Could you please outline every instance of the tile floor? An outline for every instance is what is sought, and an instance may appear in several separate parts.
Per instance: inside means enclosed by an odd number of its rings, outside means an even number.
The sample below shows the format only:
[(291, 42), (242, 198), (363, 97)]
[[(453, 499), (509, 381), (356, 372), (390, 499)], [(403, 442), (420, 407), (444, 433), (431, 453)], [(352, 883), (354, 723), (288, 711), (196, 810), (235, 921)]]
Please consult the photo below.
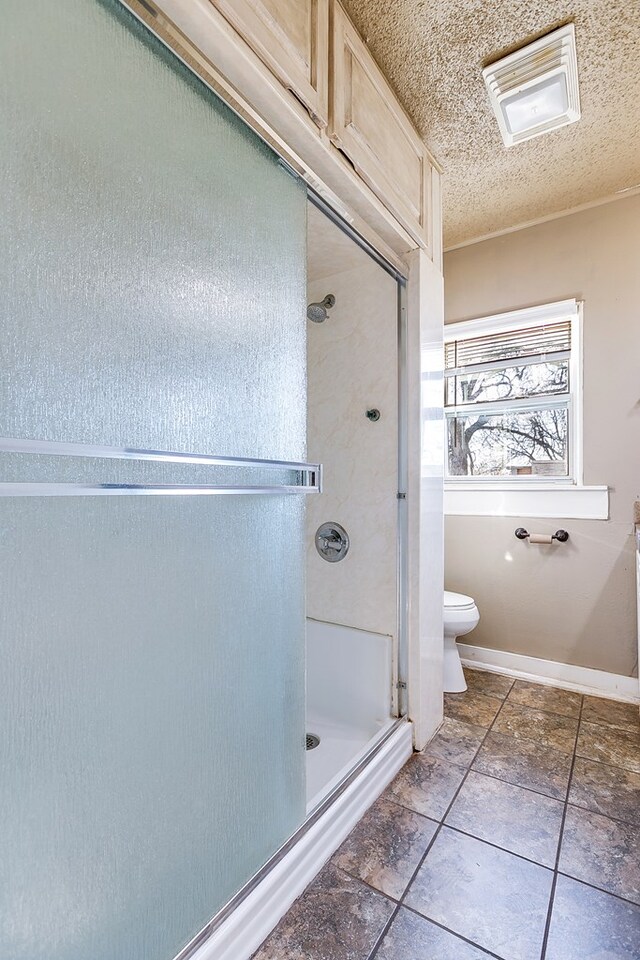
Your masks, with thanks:
[(468, 692), (445, 696), (445, 724), (423, 753), (414, 755), (257, 952), (253, 960), (484, 960), (640, 960), (640, 720), (636, 707), (476, 671), (467, 671)]

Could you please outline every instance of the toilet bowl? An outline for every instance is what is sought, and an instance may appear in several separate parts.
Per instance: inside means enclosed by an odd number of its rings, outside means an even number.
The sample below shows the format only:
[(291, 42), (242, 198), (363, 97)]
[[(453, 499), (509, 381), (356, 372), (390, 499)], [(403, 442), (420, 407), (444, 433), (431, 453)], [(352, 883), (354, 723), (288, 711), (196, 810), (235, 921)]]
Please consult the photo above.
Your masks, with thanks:
[(476, 627), (480, 619), (479, 612), (473, 598), (449, 591), (444, 591), (443, 625), (444, 629), (444, 692), (452, 693), (465, 691), (467, 686), (456, 641), (457, 637), (465, 635)]

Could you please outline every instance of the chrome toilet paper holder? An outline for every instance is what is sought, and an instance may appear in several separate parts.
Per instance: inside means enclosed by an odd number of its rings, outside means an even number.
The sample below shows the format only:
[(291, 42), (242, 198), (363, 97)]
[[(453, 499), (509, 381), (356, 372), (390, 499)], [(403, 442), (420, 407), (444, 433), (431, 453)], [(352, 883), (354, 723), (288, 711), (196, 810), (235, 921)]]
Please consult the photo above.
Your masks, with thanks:
[[(551, 539), (560, 542), (565, 542), (569, 540), (569, 532), (563, 529), (558, 529), (555, 533), (551, 535)], [(520, 540), (527, 539), (530, 535), (526, 529), (522, 527), (518, 527), (515, 531), (515, 536)]]

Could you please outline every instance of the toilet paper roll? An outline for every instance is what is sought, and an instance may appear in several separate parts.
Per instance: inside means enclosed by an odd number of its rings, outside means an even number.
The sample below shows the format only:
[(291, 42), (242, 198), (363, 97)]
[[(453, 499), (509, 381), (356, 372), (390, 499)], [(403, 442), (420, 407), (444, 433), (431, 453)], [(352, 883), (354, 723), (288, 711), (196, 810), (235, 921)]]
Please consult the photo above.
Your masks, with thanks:
[(529, 540), (531, 543), (548, 544), (552, 544), (553, 540), (551, 535), (547, 535), (535, 533), (529, 534)]

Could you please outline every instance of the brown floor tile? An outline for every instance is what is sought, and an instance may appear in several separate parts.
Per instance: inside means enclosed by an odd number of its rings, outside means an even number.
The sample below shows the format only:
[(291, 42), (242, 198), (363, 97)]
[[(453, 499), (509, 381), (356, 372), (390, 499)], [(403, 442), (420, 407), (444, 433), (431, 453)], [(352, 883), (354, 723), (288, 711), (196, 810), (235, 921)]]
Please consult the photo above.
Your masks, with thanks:
[(564, 806), (561, 802), (472, 771), (461, 788), (444, 823), (550, 868), (555, 866)]
[(435, 756), (463, 766), (469, 766), (473, 760), (487, 732), (485, 728), (446, 717), (437, 734), (424, 750), (422, 755), (429, 756)]
[(585, 696), (582, 718), (586, 721), (635, 730), (640, 729), (640, 712), (637, 704), (624, 703), (607, 699), (589, 696)]
[(580, 709), (582, 698), (581, 694), (544, 685), (537, 684), (526, 681), (517, 680), (509, 694), (508, 700), (531, 708), (548, 712), (559, 715), (576, 719), (580, 716)]
[(444, 827), (435, 840), (407, 894), (406, 904), (427, 917), (507, 960), (537, 960), (540, 956), (553, 875), (551, 871), (482, 842)]
[(568, 806), (563, 834), (559, 868), (561, 872), (634, 902), (640, 903), (640, 836), (634, 826), (616, 821), (588, 811)]
[(501, 712), (493, 728), (497, 732), (504, 733), (516, 738), (530, 740), (565, 753), (573, 753), (578, 725), (577, 720), (550, 714), (513, 703), (508, 699), (505, 703)]
[(445, 716), (461, 721), (487, 728), (491, 725), (502, 704), (502, 700), (468, 690), (467, 692), (458, 694), (444, 694), (444, 712)]
[(437, 828), (437, 823), (392, 802), (381, 798), (372, 806), (332, 858), (332, 862), (341, 869), (361, 879), (390, 897), (400, 899), (425, 852)]
[(576, 757), (569, 795), (569, 802), (576, 805), (610, 817), (633, 823), (640, 827), (640, 775), (620, 767), (610, 766), (606, 764)]
[(576, 752), (578, 756), (622, 767), (640, 774), (640, 732), (587, 722), (583, 720), (580, 726)]
[(391, 901), (329, 863), (294, 904), (269, 937), (254, 955), (253, 960), (356, 960), (366, 960), (396, 907)]
[(470, 692), (482, 694), (504, 700), (508, 694), (514, 682), (512, 678), (484, 671), (475, 670), (468, 668), (464, 668), (464, 675)]
[(465, 770), (446, 761), (437, 758), (414, 754), (397, 775), (382, 796), (419, 813), (438, 821), (442, 819), (465, 774)]
[(556, 888), (545, 960), (637, 960), (640, 956), (640, 908), (570, 879), (559, 875)]
[(392, 923), (376, 956), (376, 960), (485, 960), (489, 956), (485, 952), (469, 944), (425, 919), (408, 910), (401, 908)]
[(505, 734), (490, 731), (487, 736), (471, 769), (508, 781), (516, 785), (530, 789), (554, 798), (564, 800), (566, 796), (571, 766), (571, 756), (528, 740), (519, 740)]

